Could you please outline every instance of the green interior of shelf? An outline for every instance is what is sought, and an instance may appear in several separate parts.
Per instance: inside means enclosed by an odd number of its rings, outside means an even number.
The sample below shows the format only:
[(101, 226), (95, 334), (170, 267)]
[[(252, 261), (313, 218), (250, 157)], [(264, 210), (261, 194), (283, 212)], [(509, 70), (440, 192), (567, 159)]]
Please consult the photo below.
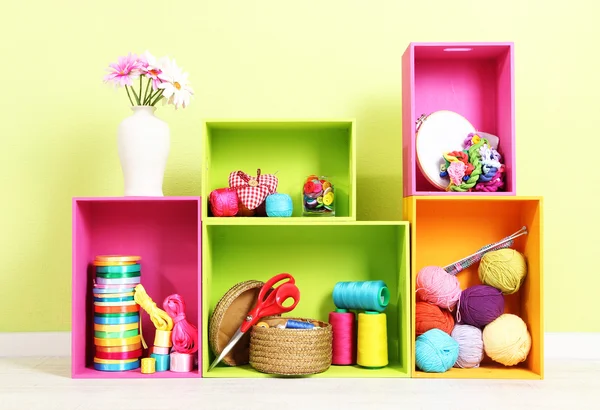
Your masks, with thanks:
[(279, 180), (278, 192), (291, 195), (293, 203), (293, 217), (302, 216), (302, 189), (304, 182), (309, 175), (316, 174), (330, 177), (334, 185), (336, 216), (345, 217), (353, 217), (353, 191), (354, 187), (353, 154), (353, 123), (349, 121), (315, 122), (237, 122), (206, 122), (205, 141), (205, 180), (203, 197), (207, 198), (212, 190), (228, 186), (228, 178), (231, 172), (239, 170), (253, 176), (259, 167), (262, 174), (275, 174)]
[(352, 224), (256, 225), (205, 225), (203, 272), (203, 324), (203, 377), (271, 377), (253, 369), (249, 366), (231, 367), (221, 364), (210, 372), (206, 372), (214, 357), (208, 345), (208, 326), (210, 315), (221, 297), (235, 284), (247, 280), (257, 280), (266, 281), (274, 275), (284, 272), (292, 274), (301, 293), (300, 302), (294, 310), (284, 316), (302, 317), (328, 321), (329, 312), (335, 310), (332, 297), (333, 286), (340, 281), (384, 280), (391, 293), (391, 299), (386, 310), (387, 322), (389, 366), (381, 369), (367, 369), (356, 366), (334, 366), (316, 377), (408, 377), (410, 369), (409, 360), (409, 287), (408, 228), (407, 222), (381, 223), (356, 222)]

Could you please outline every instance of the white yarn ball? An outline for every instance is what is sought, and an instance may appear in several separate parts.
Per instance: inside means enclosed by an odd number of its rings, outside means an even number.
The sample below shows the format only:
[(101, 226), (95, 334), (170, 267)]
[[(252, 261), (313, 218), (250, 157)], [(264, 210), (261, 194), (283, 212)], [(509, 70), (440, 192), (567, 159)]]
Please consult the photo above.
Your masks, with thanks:
[(469, 325), (456, 324), (451, 333), (451, 337), (459, 343), (459, 355), (454, 367), (465, 368), (478, 368), (484, 356), (484, 349), (482, 332), (479, 328)]

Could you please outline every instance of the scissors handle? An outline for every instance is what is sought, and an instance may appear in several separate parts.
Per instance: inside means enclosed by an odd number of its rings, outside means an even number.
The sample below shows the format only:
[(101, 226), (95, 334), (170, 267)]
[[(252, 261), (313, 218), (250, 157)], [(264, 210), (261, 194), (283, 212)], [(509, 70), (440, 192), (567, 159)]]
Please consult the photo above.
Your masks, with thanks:
[[(241, 331), (246, 332), (263, 317), (276, 315), (288, 312), (294, 309), (297, 305), (300, 298), (300, 294), (299, 290), (295, 284), (295, 280), (289, 273), (282, 273), (271, 278), (260, 290), (258, 300), (256, 305), (248, 314), (245, 321), (241, 324)], [(283, 304), (288, 298), (293, 298), (293, 303), (289, 306), (283, 306)], [(272, 289), (273, 285), (285, 279), (290, 280)]]

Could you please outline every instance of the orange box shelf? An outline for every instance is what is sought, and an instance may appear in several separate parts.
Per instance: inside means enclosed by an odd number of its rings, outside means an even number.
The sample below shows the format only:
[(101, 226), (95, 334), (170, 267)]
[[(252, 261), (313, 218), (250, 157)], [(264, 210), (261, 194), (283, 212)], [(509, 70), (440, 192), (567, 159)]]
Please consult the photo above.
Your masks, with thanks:
[[(542, 215), (542, 197), (455, 197), (411, 196), (404, 198), (404, 217), (411, 222), (411, 319), (413, 378), (544, 379), (544, 357), (543, 348), (544, 326), (543, 302)], [(471, 369), (453, 368), (444, 373), (426, 373), (417, 368), (415, 362), (415, 332), (416, 276), (420, 269), (426, 266), (446, 266), (475, 252), (485, 245), (496, 242), (519, 230), (523, 226), (527, 227), (529, 233), (516, 239), (512, 248), (524, 254), (528, 265), (527, 276), (519, 291), (514, 294), (505, 296), (505, 313), (512, 313), (524, 319), (532, 338), (532, 347), (525, 362), (509, 367), (494, 362), (486, 356), (478, 368)], [(462, 289), (481, 283), (477, 271), (479, 264), (477, 263), (457, 274)]]

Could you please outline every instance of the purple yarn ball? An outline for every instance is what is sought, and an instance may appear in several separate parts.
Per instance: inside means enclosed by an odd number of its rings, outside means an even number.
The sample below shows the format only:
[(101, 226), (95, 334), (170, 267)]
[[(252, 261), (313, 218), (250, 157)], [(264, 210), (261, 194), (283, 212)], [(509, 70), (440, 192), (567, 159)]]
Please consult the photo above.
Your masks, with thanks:
[(475, 285), (462, 291), (460, 297), (456, 316), (458, 324), (466, 324), (481, 328), (483, 328), (504, 313), (504, 296), (500, 290), (488, 285)]

